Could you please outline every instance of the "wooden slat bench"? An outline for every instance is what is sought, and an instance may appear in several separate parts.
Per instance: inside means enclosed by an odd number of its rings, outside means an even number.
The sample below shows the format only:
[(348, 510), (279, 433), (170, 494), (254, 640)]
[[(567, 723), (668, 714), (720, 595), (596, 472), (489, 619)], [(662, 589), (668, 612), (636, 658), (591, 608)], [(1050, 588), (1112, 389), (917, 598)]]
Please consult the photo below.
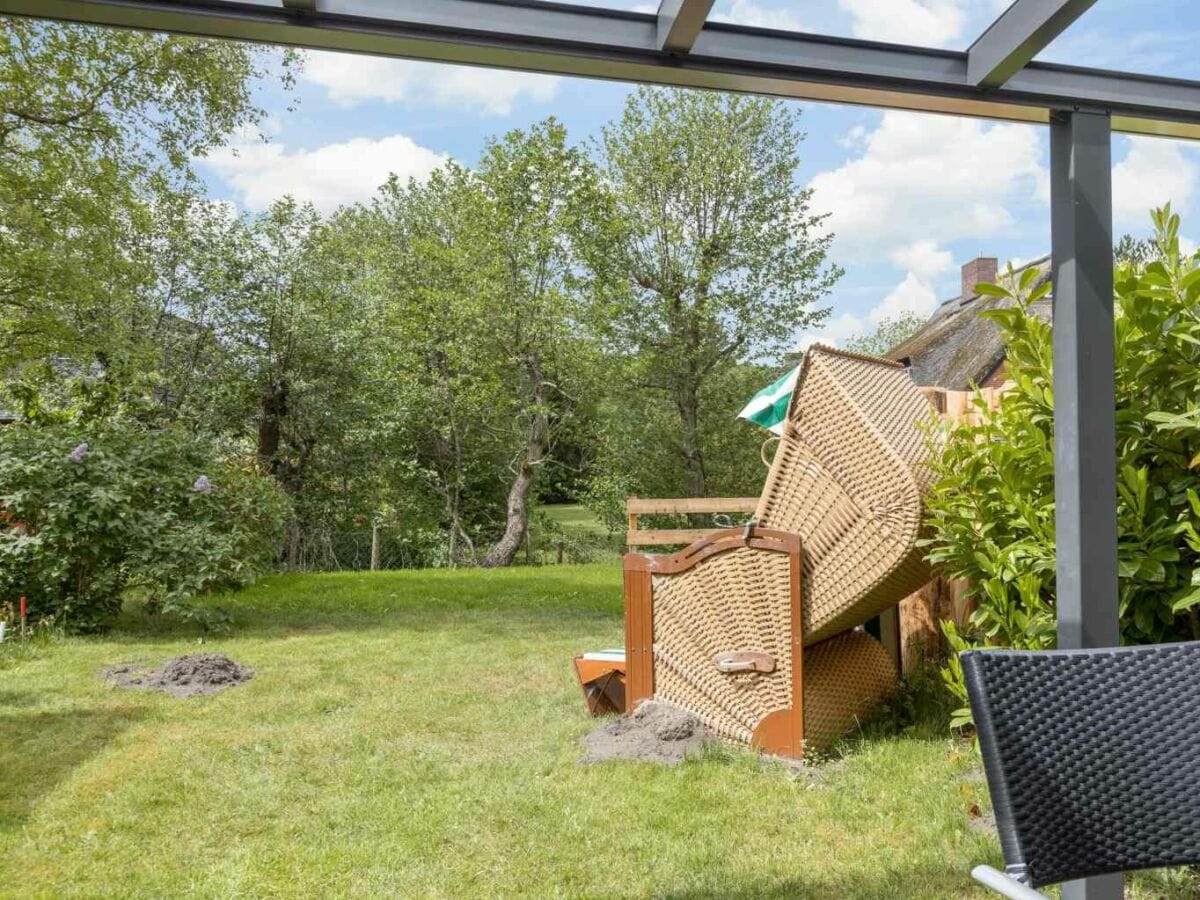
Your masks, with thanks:
[(630, 497), (626, 503), (628, 529), (626, 542), (629, 547), (685, 545), (713, 534), (723, 528), (639, 529), (639, 517), (645, 515), (740, 514), (754, 513), (760, 499), (756, 497), (664, 498), (648, 498)]

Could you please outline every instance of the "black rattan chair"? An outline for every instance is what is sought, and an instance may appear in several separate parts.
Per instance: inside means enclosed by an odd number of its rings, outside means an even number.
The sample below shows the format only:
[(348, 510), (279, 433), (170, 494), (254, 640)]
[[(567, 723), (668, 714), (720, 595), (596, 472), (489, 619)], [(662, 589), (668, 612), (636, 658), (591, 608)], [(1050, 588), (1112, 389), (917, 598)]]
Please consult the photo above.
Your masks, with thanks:
[(1004, 873), (982, 865), (972, 872), (977, 880), (1010, 898), (1038, 898), (1035, 887), (1109, 873), (1200, 862), (1200, 642), (1114, 649), (1043, 651), (972, 651), (961, 656), (1006, 866)]

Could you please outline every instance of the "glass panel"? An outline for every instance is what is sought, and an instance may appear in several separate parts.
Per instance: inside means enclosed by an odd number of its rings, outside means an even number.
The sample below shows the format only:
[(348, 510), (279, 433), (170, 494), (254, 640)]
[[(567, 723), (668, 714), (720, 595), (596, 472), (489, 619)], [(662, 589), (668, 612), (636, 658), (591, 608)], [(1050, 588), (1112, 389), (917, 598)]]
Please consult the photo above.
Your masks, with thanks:
[(556, 0), (559, 2), (582, 6), (597, 7), (652, 13), (657, 10), (658, 4), (652, 0)]
[(1200, 23), (1193, 0), (1158, 0), (1153, 4), (1132, 0), (1100, 0), (1038, 56), (1037, 60), (1176, 78), (1200, 79), (1200, 57), (1194, 51), (1200, 35)]
[(1007, 4), (1009, 0), (803, 0), (718, 0), (712, 18), (746, 25), (804, 31), (812, 33), (929, 47), (965, 49)]
[(836, 3), (825, 0), (812, 0), (802, 3), (789, 0), (717, 0), (709, 19), (750, 26), (795, 31), (833, 33), (839, 19), (844, 18), (838, 13)]

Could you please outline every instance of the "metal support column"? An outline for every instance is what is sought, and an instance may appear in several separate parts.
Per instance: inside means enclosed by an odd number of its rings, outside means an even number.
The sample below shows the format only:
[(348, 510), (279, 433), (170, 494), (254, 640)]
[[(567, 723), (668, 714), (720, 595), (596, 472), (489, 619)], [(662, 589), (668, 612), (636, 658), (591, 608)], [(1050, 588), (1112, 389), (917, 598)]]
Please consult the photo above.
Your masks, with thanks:
[[(1056, 503), (1058, 647), (1066, 648), (1106, 647), (1119, 644), (1117, 562), (1115, 388), (1111, 175), (1111, 125), (1109, 115), (1089, 112), (1054, 113), (1050, 126), (1055, 426), (1055, 495)], [(1070, 882), (1063, 889), (1064, 900), (1116, 900), (1122, 896), (1122, 876), (1115, 875)]]

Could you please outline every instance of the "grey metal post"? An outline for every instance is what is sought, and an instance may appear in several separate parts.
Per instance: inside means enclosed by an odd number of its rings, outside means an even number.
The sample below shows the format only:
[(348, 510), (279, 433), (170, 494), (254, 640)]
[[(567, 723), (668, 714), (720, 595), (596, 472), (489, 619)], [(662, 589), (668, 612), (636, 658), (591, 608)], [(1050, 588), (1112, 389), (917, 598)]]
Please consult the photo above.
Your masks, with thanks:
[[(1054, 113), (1050, 128), (1055, 426), (1055, 487), (1056, 509), (1058, 646), (1063, 648), (1112, 647), (1119, 643), (1117, 562), (1115, 389), (1111, 176), (1111, 124), (1108, 114), (1088, 112)], [(1122, 876), (1113, 875), (1065, 883), (1063, 900), (1114, 900), (1123, 896)]]

